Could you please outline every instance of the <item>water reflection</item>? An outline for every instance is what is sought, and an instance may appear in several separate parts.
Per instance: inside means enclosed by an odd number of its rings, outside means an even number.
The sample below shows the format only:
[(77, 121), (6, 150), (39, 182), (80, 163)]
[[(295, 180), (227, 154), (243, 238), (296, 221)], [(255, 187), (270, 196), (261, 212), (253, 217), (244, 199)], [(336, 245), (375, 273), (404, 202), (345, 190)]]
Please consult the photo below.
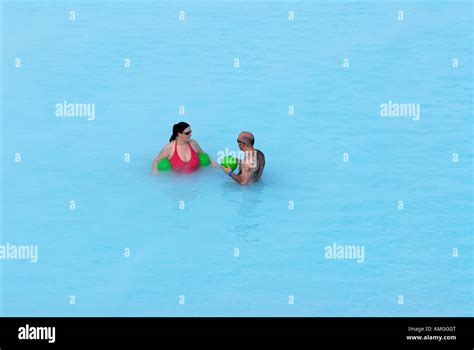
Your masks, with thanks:
[(163, 196), (168, 199), (171, 198), (177, 202), (181, 200), (188, 201), (192, 201), (198, 197), (202, 189), (201, 183), (202, 184), (206, 175), (205, 170), (189, 174), (181, 174), (173, 171), (158, 174), (154, 179), (157, 183), (155, 186)]
[(263, 181), (246, 186), (242, 186), (233, 182), (227, 182), (222, 185), (222, 195), (223, 200), (227, 200), (231, 196), (234, 203), (238, 203), (238, 207), (236, 213), (238, 217), (236, 223), (230, 226), (229, 230), (235, 233), (235, 235), (239, 241), (248, 242), (256, 242), (260, 240), (258, 233), (263, 220), (263, 216), (262, 214), (263, 208), (262, 204), (263, 200), (262, 198), (265, 190), (265, 186)]

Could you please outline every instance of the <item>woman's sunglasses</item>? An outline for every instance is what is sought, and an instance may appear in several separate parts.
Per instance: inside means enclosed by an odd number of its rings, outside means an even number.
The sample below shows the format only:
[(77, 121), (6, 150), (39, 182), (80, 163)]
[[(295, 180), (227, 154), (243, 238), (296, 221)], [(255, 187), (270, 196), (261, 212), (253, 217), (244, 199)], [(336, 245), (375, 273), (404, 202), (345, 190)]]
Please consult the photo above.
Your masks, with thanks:
[(189, 136), (192, 132), (191, 129), (189, 132), (184, 132), (182, 133)]
[(237, 139), (237, 143), (241, 143), (245, 144), (247, 143)]

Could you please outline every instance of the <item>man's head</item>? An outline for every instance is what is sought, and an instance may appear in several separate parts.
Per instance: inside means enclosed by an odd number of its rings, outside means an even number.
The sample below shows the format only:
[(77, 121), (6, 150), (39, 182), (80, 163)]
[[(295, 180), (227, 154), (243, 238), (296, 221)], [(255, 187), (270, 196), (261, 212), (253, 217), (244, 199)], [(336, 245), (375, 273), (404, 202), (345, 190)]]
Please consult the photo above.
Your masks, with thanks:
[(237, 142), (240, 150), (244, 151), (253, 149), (254, 142), (255, 140), (254, 136), (251, 132), (243, 131), (238, 135)]

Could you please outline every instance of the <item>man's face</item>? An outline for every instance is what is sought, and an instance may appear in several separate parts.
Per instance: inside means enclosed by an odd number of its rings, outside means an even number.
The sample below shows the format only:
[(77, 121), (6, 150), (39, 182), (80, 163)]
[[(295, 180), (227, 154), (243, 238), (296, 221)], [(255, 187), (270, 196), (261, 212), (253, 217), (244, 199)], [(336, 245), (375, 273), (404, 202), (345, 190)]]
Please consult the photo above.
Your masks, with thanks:
[(240, 150), (244, 151), (246, 146), (246, 144), (241, 137), (242, 136), (240, 133), (237, 139), (238, 146)]

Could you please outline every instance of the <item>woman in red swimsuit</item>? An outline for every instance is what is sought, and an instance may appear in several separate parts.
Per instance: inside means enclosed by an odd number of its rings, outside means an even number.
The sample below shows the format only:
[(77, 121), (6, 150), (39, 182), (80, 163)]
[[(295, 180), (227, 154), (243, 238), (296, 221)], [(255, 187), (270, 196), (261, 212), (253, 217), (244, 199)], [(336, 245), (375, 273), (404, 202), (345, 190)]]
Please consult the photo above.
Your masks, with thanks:
[[(161, 151), (154, 160), (152, 164), (153, 174), (155, 175), (158, 173), (157, 164), (162, 158), (168, 158), (173, 169), (180, 172), (187, 173), (195, 171), (200, 166), (199, 158), (197, 153), (205, 153), (196, 141), (191, 139), (192, 132), (189, 124), (185, 122), (181, 122), (173, 125), (173, 132), (169, 142)], [(217, 167), (217, 165), (211, 158), (211, 163), (213, 167)]]

